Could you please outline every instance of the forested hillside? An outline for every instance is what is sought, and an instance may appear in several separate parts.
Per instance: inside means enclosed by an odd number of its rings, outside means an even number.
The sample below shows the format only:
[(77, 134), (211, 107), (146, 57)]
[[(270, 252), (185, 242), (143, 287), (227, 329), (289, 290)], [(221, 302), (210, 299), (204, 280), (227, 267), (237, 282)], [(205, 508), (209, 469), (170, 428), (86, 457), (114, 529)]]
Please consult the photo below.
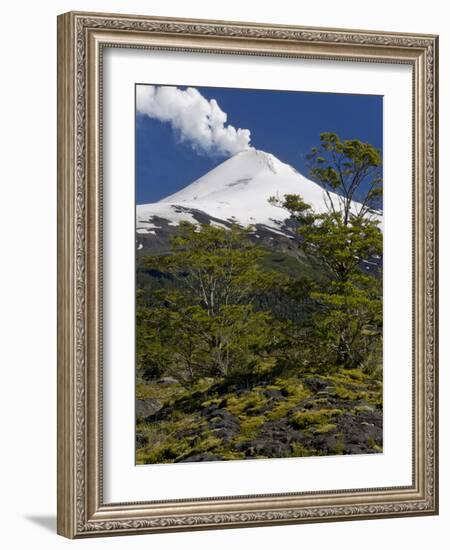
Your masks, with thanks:
[(381, 190), (381, 159), (378, 150), (357, 140), (342, 141), (334, 134), (322, 134), (320, 146), (310, 153), (311, 175), (323, 190), (326, 207), (318, 212), (298, 194), (273, 195), (268, 202), (286, 213), (292, 235), (276, 242), (255, 237), (255, 227), (231, 222), (227, 225), (181, 221), (168, 238), (169, 248), (140, 253), (137, 258), (136, 337), (136, 430), (137, 464), (153, 463), (365, 453), (382, 451), (382, 232), (380, 226)]

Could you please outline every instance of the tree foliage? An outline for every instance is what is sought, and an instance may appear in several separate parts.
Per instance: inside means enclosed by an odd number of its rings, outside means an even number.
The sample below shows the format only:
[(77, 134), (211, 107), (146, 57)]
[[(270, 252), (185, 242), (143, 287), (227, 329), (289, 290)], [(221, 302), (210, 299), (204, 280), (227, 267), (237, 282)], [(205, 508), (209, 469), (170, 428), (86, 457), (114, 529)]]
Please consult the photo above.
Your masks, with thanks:
[[(317, 342), (319, 360), (331, 365), (353, 368), (359, 365), (377, 340), (381, 338), (382, 318), (381, 312), (382, 290), (378, 272), (375, 276), (364, 274), (364, 268), (373, 267), (375, 272), (379, 271), (382, 252), (382, 235), (378, 219), (370, 214), (375, 213), (374, 205), (381, 195), (381, 159), (378, 151), (368, 144), (355, 140), (341, 141), (335, 133), (321, 134), (321, 146), (313, 149), (309, 157), (311, 164), (311, 176), (323, 186), (327, 199), (327, 212), (316, 214), (300, 195), (285, 195), (282, 201), (273, 198), (272, 202), (286, 208), (298, 225), (299, 248), (319, 262), (326, 277), (310, 286), (310, 298), (315, 301), (316, 308), (311, 325), (311, 339)], [(361, 202), (355, 203), (355, 197), (359, 197)]]
[(270, 312), (256, 311), (252, 304), (259, 293), (268, 291), (275, 282), (275, 275), (264, 271), (258, 262), (267, 252), (251, 243), (248, 238), (249, 230), (235, 225), (228, 229), (204, 225), (199, 228), (186, 222), (180, 225), (180, 232), (172, 241), (172, 254), (164, 257), (148, 257), (145, 265), (170, 275), (178, 284), (177, 288), (156, 292), (159, 303), (141, 323), (145, 325), (146, 338), (142, 338), (142, 342), (149, 340), (146, 355), (140, 355), (144, 360), (142, 364), (165, 363), (165, 371), (185, 383), (191, 383), (203, 376), (225, 376), (257, 370), (261, 363), (268, 359), (268, 351), (276, 336), (272, 329)]
[(267, 254), (265, 250), (252, 244), (248, 237), (250, 230), (233, 225), (229, 230), (205, 224), (199, 229), (193, 224), (183, 221), (180, 225), (180, 233), (172, 239), (172, 254), (164, 257), (148, 258), (146, 265), (167, 273), (179, 280), (184, 289), (185, 295), (189, 295), (194, 302), (202, 306), (210, 317), (218, 315), (222, 307), (234, 304), (252, 303), (256, 294), (269, 288), (273, 283), (273, 276), (262, 270), (258, 261)]
[(344, 225), (349, 222), (351, 214), (361, 217), (379, 210), (381, 205), (382, 189), (382, 163), (380, 151), (369, 144), (356, 139), (348, 140), (341, 140), (337, 134), (328, 132), (320, 134), (320, 145), (313, 148), (307, 157), (310, 167), (310, 177), (324, 188), (326, 195), (328, 208), (331, 213), (341, 213)]
[(296, 223), (299, 253), (308, 258), (320, 276), (284, 276), (264, 266), (268, 251), (251, 239), (252, 229), (233, 225), (229, 228), (183, 222), (172, 239), (170, 254), (148, 256), (142, 262), (143, 268), (161, 275), (165, 283), (150, 293), (143, 291), (137, 297), (137, 359), (140, 375), (145, 378), (171, 376), (187, 387), (206, 377), (225, 379), (289, 368), (298, 371), (366, 367), (373, 370), (381, 359), (382, 311), (382, 282), (381, 277), (382, 237), (377, 210), (381, 203), (381, 153), (369, 144), (356, 140), (341, 140), (335, 133), (323, 133), (318, 146), (308, 156), (312, 177), (323, 187), (328, 211), (316, 214), (302, 196), (291, 194), (270, 201), (285, 209)]

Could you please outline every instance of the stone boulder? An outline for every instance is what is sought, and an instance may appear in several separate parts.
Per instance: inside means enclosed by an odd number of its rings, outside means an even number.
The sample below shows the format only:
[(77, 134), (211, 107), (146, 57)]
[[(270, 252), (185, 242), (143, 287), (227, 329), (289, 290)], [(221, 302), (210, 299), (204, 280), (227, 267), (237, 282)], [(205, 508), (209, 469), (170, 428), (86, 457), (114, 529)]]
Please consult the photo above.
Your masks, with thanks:
[(162, 407), (162, 405), (157, 399), (151, 398), (147, 398), (143, 399), (136, 399), (135, 412), (136, 410), (136, 419), (143, 419), (154, 416)]

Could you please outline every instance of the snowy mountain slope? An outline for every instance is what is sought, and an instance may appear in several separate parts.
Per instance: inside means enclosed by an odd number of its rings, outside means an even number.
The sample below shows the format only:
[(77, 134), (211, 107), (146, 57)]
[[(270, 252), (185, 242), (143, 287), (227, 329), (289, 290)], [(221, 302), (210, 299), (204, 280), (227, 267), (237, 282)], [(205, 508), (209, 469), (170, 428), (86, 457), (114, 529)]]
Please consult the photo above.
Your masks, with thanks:
[(254, 225), (256, 228), (288, 236), (293, 235), (287, 221), (288, 216), (285, 209), (269, 204), (269, 198), (275, 196), (282, 198), (285, 194), (298, 194), (318, 213), (326, 210), (325, 192), (320, 186), (300, 174), (291, 166), (282, 162), (272, 154), (253, 149), (239, 153), (228, 159), (206, 174), (183, 189), (155, 203), (137, 206), (137, 233), (154, 235), (168, 226), (176, 226), (183, 220), (195, 223), (209, 223), (226, 226), (235, 221), (243, 226)]

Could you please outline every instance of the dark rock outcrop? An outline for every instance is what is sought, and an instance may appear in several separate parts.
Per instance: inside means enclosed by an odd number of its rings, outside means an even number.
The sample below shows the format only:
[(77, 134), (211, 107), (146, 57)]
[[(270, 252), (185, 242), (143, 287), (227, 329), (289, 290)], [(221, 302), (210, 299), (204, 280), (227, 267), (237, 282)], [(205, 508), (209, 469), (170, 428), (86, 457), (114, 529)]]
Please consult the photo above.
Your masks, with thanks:
[(137, 432), (136, 435), (136, 448), (141, 448), (145, 447), (148, 443), (148, 438), (144, 435), (139, 432)]
[(208, 428), (214, 436), (226, 442), (230, 441), (240, 430), (240, 424), (236, 417), (227, 410), (219, 407), (216, 405), (211, 405), (204, 410), (203, 414), (206, 419), (208, 424)]
[(146, 398), (144, 399), (136, 399), (136, 406), (135, 410), (137, 419), (143, 419), (147, 417), (151, 417), (157, 413), (162, 407), (162, 404), (157, 399), (151, 398)]

